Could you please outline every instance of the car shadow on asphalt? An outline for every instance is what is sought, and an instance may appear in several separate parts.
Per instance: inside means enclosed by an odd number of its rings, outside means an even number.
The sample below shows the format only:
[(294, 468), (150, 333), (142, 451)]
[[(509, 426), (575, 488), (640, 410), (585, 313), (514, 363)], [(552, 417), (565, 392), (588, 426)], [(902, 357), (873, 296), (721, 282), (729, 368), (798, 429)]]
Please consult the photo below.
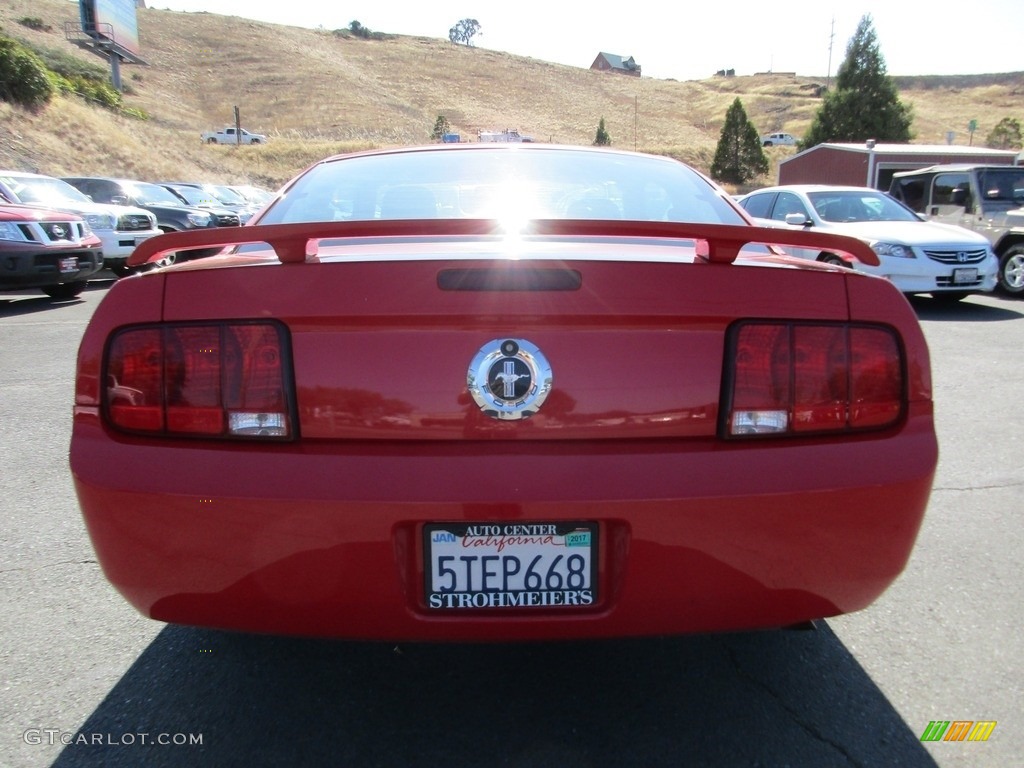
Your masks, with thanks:
[(53, 765), (59, 768), (78, 766), (322, 765), (343, 766), (550, 766), (561, 768), (604, 766), (885, 765), (936, 766), (917, 736), (928, 723), (906, 723), (834, 633), (822, 621), (817, 632), (778, 631), (631, 640), (522, 644), (404, 644), (339, 642), (247, 635), (167, 626), (82, 725)]
[(969, 297), (962, 301), (953, 303), (935, 299), (930, 296), (914, 296), (907, 297), (920, 320), (939, 321), (965, 321), (994, 322), (1024, 319), (1024, 301), (1014, 298), (994, 297)]
[[(0, 318), (21, 316), (44, 312), (51, 312), (63, 307), (75, 306), (83, 303), (84, 299), (80, 297), (75, 297), (68, 299), (54, 299), (44, 294), (39, 290), (26, 290), (24, 291), (4, 291), (0, 298)], [(93, 291), (108, 290), (113, 282), (105, 280), (89, 281), (85, 290), (89, 292)]]
[(61, 307), (74, 306), (82, 303), (82, 299), (77, 297), (69, 299), (53, 299), (44, 295), (12, 298), (8, 297), (0, 297), (0, 318), (22, 316), (43, 312), (50, 312), (55, 311)]

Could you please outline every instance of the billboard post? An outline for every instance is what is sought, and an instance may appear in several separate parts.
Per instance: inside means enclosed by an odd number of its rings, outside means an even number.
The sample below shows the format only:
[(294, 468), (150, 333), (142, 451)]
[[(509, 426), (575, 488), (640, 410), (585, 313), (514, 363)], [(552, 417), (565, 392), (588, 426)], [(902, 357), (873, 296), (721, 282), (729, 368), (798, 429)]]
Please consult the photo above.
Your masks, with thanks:
[(65, 22), (65, 35), (67, 39), (110, 60), (112, 83), (117, 90), (121, 91), (120, 65), (122, 61), (145, 64), (140, 55), (136, 9), (136, 0), (79, 0), (80, 23)]

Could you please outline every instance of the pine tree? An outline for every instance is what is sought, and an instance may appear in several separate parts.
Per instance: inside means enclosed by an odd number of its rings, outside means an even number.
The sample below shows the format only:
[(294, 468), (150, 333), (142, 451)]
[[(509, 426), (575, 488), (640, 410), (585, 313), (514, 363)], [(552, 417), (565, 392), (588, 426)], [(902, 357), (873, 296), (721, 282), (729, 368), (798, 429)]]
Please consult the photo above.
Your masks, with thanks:
[(451, 127), (449, 122), (444, 115), (438, 115), (430, 137), (436, 141), (442, 141), (445, 134), (451, 133)]
[(769, 168), (768, 160), (764, 152), (756, 129), (749, 120), (740, 99), (737, 97), (727, 112), (711, 168), (711, 176), (718, 181), (736, 184), (743, 184), (756, 177), (766, 174)]
[(865, 15), (861, 20), (853, 37), (848, 44), (846, 56), (838, 71), (835, 90), (825, 93), (824, 101), (800, 145), (802, 150), (824, 142), (863, 142), (869, 139), (890, 142), (908, 142), (911, 137), (910, 129), (912, 118), (910, 108), (900, 102), (895, 85), (887, 73), (885, 63), (880, 51), (870, 15)]
[(611, 138), (605, 126), (605, 119), (601, 117), (598, 126), (595, 139), (593, 143), (596, 146), (611, 146)]

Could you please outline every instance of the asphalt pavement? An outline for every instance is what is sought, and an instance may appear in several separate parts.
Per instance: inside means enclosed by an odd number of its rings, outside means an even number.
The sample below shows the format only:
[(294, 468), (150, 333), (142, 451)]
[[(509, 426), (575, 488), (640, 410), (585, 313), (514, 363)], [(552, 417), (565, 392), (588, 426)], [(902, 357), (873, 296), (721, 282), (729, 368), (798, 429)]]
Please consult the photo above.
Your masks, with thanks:
[[(941, 456), (929, 510), (910, 564), (896, 584), (868, 610), (822, 622), (816, 631), (781, 631), (591, 642), (443, 645), (340, 642), (244, 635), (164, 625), (139, 616), (106, 582), (90, 545), (75, 500), (67, 459), (76, 349), (86, 323), (108, 286), (97, 282), (79, 299), (58, 303), (34, 292), (0, 293), (0, 588), (3, 683), (0, 698), (0, 766), (555, 766), (562, 768), (601, 766), (1018, 766), (1024, 756), (1021, 570), (1023, 494), (1019, 405), (1024, 387), (1024, 302), (988, 295), (951, 307), (914, 299), (931, 350)], [(930, 722), (996, 722), (987, 741), (921, 741)]]

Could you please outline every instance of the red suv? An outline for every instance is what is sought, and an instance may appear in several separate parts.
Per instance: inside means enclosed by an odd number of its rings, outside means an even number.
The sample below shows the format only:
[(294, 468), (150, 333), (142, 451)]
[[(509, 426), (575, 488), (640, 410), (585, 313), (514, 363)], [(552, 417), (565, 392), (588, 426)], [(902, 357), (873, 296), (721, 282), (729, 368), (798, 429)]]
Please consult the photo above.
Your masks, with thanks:
[(12, 204), (0, 204), (0, 289), (11, 290), (38, 288), (53, 298), (64, 299), (79, 295), (84, 289), (89, 278), (103, 267), (102, 243), (82, 217), (74, 214)]

